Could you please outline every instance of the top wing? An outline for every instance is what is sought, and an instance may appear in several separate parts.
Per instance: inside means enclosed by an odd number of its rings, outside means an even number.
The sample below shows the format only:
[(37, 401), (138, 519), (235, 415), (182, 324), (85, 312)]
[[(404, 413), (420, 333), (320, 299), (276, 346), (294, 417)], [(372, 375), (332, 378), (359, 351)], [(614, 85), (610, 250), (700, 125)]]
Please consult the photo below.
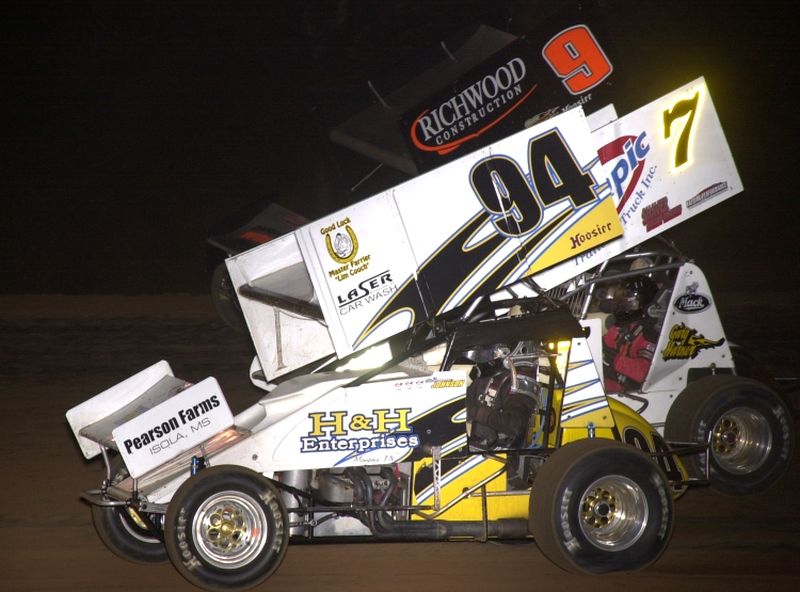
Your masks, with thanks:
[(276, 377), (327, 355), (345, 356), (421, 322), (468, 304), (477, 296), (491, 295), (531, 275), (544, 288), (552, 287), (739, 192), (742, 186), (703, 79), (699, 79), (592, 133), (579, 106), (382, 193), (299, 228), (291, 234), (227, 260), (266, 378)]

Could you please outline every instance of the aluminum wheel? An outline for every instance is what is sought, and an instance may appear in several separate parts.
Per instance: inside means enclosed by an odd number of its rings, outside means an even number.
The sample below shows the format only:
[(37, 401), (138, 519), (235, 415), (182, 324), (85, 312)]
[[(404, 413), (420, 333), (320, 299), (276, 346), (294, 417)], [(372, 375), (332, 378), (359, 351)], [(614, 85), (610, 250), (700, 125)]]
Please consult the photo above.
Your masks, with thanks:
[(609, 551), (619, 551), (629, 548), (638, 541), (647, 526), (648, 506), (645, 495), (634, 481), (621, 475), (609, 475), (594, 482), (586, 489), (581, 499), (580, 518), (579, 522), (582, 533), (596, 547)]
[(230, 491), (222, 491), (209, 498), (198, 508), (193, 521), (192, 530), (198, 551), (209, 564), (224, 569), (235, 569), (247, 564), (262, 551), (268, 537), (267, 519), (260, 502), (240, 492)]
[(674, 442), (696, 442), (709, 445), (709, 451), (684, 457), (684, 463), (691, 477), (709, 480), (711, 487), (719, 492), (732, 495), (753, 494), (764, 490), (783, 475), (792, 461), (795, 438), (795, 425), (788, 408), (780, 395), (765, 385), (753, 380), (737, 376), (720, 374), (702, 378), (690, 383), (679, 395), (669, 411), (665, 427), (665, 439)]
[(674, 518), (671, 488), (662, 469), (643, 451), (633, 446), (616, 441), (599, 438), (587, 438), (569, 443), (555, 451), (538, 470), (532, 487), (530, 501), (529, 530), (544, 555), (565, 570), (576, 573), (593, 574), (643, 569), (657, 560), (667, 547), (672, 533)]
[(772, 434), (768, 420), (755, 409), (743, 407), (736, 407), (726, 412), (715, 424), (711, 434), (711, 449), (716, 461), (726, 470), (735, 474), (748, 474), (762, 466), (768, 457), (773, 445)]

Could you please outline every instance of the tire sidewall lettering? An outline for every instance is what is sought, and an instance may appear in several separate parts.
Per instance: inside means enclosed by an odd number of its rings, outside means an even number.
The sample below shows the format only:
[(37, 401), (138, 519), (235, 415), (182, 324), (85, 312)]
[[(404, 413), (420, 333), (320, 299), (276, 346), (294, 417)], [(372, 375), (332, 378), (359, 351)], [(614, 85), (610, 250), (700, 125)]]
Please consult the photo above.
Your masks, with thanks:
[[(184, 483), (175, 494), (167, 512), (165, 535), (165, 541), (170, 560), (182, 575), (193, 584), (202, 588), (217, 589), (242, 589), (258, 585), (271, 575), (284, 558), (289, 541), (285, 510), (277, 491), (271, 483), (258, 474), (243, 468), (234, 466), (221, 466), (205, 469)], [(213, 496), (225, 491), (232, 491), (260, 507), (265, 519), (263, 526), (264, 545), (257, 554), (248, 556), (247, 561), (228, 568), (223, 568), (212, 563), (210, 557), (206, 559), (201, 541), (197, 540), (195, 524), (200, 518), (198, 513)]]
[(183, 564), (188, 570), (193, 571), (203, 565), (199, 558), (191, 551), (189, 537), (186, 532), (186, 526), (188, 522), (187, 516), (187, 510), (184, 506), (179, 509), (178, 524), (176, 530), (176, 537), (177, 543), (182, 559)]
[(670, 509), (670, 501), (668, 498), (668, 493), (662, 485), (657, 475), (653, 473), (650, 478), (651, 482), (658, 493), (660, 505), (661, 505), (661, 523), (657, 535), (660, 540), (664, 540), (667, 536), (669, 532), (669, 526), (671, 522)]
[(574, 491), (567, 486), (561, 494), (560, 508), (558, 520), (559, 530), (559, 534), (563, 542), (564, 547), (571, 553), (576, 554), (581, 550), (582, 546), (579, 540), (574, 536), (570, 509), (570, 504), (574, 495)]
[[(572, 487), (565, 487), (560, 496), (558, 530), (565, 551), (580, 563), (588, 565), (600, 561), (607, 561), (612, 564), (644, 553), (658, 541), (658, 547), (671, 536), (671, 500), (668, 483), (662, 478), (659, 468), (655, 465), (640, 465), (634, 468), (627, 468), (627, 461), (612, 462), (579, 466), (578, 470), (583, 473), (583, 477), (572, 483)], [(631, 479), (641, 487), (648, 501), (649, 511), (649, 524), (642, 535), (642, 540), (636, 547), (613, 552), (598, 548), (584, 537), (580, 524), (580, 496), (593, 481), (610, 472), (622, 474)]]
[(270, 548), (272, 552), (279, 552), (285, 543), (286, 535), (286, 530), (280, 505), (277, 498), (271, 490), (265, 488), (260, 497), (269, 511), (274, 521), (273, 530), (273, 541)]
[[(183, 564), (188, 570), (193, 571), (203, 567), (213, 570), (217, 569), (205, 562), (196, 550), (196, 545), (191, 535), (187, 533), (189, 521), (187, 516), (196, 512), (200, 502), (188, 507), (181, 507), (178, 514), (176, 530), (176, 541), (181, 554)], [(276, 553), (280, 551), (286, 542), (285, 529), (281, 508), (277, 498), (269, 489), (266, 489), (257, 496), (263, 501), (268, 520), (272, 519), (273, 524), (268, 525), (273, 534), (272, 542), (269, 546), (270, 553)]]

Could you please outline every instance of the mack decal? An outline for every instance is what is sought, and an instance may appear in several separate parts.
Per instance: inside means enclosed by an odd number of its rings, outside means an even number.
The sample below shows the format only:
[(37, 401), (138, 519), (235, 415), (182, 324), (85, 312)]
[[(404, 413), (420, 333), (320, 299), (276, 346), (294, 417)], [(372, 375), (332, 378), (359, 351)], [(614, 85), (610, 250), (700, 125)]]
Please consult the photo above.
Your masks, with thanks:
[[(399, 408), (397, 409), (376, 409), (367, 414), (356, 413), (351, 416), (348, 411), (333, 411), (329, 413), (319, 412), (309, 413), (308, 417), (312, 420), (312, 428), (305, 436), (301, 437), (301, 452), (357, 451), (361, 452), (378, 448), (415, 447), (420, 445), (419, 435), (415, 434), (407, 419), (411, 408)], [(368, 432), (362, 435), (357, 432)]]
[(697, 330), (686, 326), (683, 322), (672, 327), (669, 334), (669, 341), (665, 348), (661, 351), (663, 360), (694, 359), (702, 350), (717, 347), (723, 344), (726, 339), (722, 338), (715, 340), (705, 338), (702, 334), (698, 334)]
[(697, 292), (699, 283), (695, 282), (687, 286), (686, 293), (678, 297), (674, 303), (674, 307), (678, 310), (684, 313), (698, 313), (704, 311), (711, 305), (711, 301), (709, 297)]
[[(180, 410), (177, 414), (167, 419), (147, 430), (142, 432), (140, 436), (124, 440), (123, 445), (128, 454), (135, 450), (139, 450), (151, 444), (155, 444), (150, 451), (152, 455), (185, 437), (179, 430), (188, 424), (192, 431), (196, 431), (200, 428), (209, 426), (210, 422), (201, 420), (196, 424), (189, 424), (220, 405), (220, 401), (217, 395), (213, 395), (190, 408)], [(158, 441), (166, 437), (162, 443)]]

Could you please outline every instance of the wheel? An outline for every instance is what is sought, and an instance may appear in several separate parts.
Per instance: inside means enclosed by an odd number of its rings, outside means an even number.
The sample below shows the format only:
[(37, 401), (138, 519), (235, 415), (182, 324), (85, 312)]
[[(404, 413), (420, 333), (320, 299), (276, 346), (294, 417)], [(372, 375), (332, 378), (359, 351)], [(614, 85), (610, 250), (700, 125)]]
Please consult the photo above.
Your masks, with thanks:
[(678, 397), (668, 413), (664, 434), (668, 441), (710, 443), (709, 455), (701, 454), (683, 457), (691, 476), (705, 479), (707, 470), (711, 488), (726, 494), (751, 494), (765, 489), (782, 475), (789, 465), (794, 445), (794, 431), (789, 411), (779, 395), (761, 383), (737, 376), (719, 375), (706, 377), (690, 384)]
[[(135, 510), (125, 507), (107, 507), (92, 505), (91, 509), (93, 522), (99, 537), (109, 550), (118, 556), (131, 562), (143, 564), (163, 563), (168, 559), (166, 550), (161, 539), (153, 533)], [(115, 458), (111, 464), (112, 482), (116, 483), (127, 477), (128, 472), (120, 458)], [(161, 523), (160, 516), (155, 514), (148, 514), (147, 518), (158, 525)]]
[(562, 569), (572, 572), (592, 574), (643, 569), (657, 560), (667, 547), (673, 531), (673, 501), (669, 486), (661, 469), (644, 453), (633, 446), (606, 439), (587, 439), (573, 442), (554, 452), (538, 471), (533, 484), (530, 501), (529, 528), (543, 554)]
[(182, 484), (169, 503), (165, 521), (165, 545), (170, 559), (178, 571), (191, 583), (207, 590), (244, 590), (257, 585), (269, 577), (280, 564), (285, 555), (289, 538), (288, 520), (286, 510), (275, 487), (265, 478), (247, 469), (233, 466), (220, 466), (205, 469)]
[(240, 333), (246, 333), (246, 326), (238, 299), (227, 269), (225, 264), (221, 263), (214, 269), (211, 282), (211, 292), (212, 302), (217, 313), (226, 325), (232, 329)]

